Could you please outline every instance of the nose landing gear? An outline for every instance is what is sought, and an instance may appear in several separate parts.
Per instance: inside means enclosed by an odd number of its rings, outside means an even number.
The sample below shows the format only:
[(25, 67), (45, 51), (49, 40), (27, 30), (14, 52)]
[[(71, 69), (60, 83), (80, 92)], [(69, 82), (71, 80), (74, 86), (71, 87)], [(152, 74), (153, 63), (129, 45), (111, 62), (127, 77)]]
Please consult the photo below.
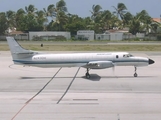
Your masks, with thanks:
[(135, 67), (135, 70), (134, 77), (138, 77), (138, 75), (136, 71), (137, 71), (137, 67)]

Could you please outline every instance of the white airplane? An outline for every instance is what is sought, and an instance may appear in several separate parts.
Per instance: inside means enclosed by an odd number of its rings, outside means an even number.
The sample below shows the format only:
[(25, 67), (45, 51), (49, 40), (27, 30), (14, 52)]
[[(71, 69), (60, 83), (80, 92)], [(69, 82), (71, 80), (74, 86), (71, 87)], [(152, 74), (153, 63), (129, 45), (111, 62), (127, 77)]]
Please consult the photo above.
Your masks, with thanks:
[(12, 56), (14, 64), (18, 64), (28, 66), (32, 66), (45, 68), (58, 67), (83, 67), (87, 69), (87, 71), (85, 75), (88, 80), (90, 77), (89, 70), (92, 69), (102, 69), (109, 68), (117, 66), (134, 66), (135, 68), (134, 78), (135, 77), (137, 77), (137, 67), (146, 66), (147, 66), (154, 63), (155, 62), (151, 59), (150, 59), (143, 57), (136, 57), (126, 52), (117, 52), (97, 53), (78, 53), (58, 54), (45, 54), (37, 52), (31, 50), (27, 50), (23, 48), (17, 43), (13, 37), (6, 37), (6, 38), (8, 42), (9, 46)]

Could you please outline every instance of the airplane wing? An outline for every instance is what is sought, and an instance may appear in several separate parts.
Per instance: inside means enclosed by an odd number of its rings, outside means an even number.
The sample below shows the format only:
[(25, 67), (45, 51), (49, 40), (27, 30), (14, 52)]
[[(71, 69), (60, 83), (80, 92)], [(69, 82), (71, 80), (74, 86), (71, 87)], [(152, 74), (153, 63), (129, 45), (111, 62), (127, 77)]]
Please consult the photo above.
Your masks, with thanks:
[(94, 69), (103, 69), (107, 68), (114, 67), (114, 63), (111, 61), (92, 61), (88, 63), (83, 67), (87, 68)]

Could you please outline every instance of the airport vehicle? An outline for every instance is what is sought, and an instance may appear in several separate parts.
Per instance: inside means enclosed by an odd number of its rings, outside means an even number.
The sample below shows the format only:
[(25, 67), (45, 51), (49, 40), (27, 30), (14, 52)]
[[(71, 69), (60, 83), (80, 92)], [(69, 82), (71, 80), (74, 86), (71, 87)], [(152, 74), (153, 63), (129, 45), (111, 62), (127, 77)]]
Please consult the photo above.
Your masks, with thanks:
[(109, 52), (103, 53), (105, 52), (99, 53), (69, 53), (63, 54), (65, 53), (59, 54), (48, 54), (40, 53), (35, 51), (29, 50), (27, 50), (21, 47), (16, 40), (12, 37), (8, 37), (5, 39), (7, 39), (10, 49), (14, 64), (16, 64), (28, 66), (32, 66), (45, 68), (58, 67), (83, 67), (87, 69), (87, 71), (85, 75), (88, 80), (90, 77), (89, 70), (92, 69), (102, 69), (109, 68), (117, 66), (134, 66), (135, 70), (134, 77), (137, 77), (137, 67), (146, 66), (147, 66), (154, 63), (155, 62), (151, 59), (143, 57), (137, 57), (132, 55), (127, 52)]

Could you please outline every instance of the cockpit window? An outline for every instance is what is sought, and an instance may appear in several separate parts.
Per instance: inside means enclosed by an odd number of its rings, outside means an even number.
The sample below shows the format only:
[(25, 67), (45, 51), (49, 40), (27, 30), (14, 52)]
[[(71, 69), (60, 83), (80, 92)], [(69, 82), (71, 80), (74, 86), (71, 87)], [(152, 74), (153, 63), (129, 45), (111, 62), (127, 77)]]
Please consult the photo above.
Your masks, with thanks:
[(133, 57), (133, 55), (129, 54), (129, 57)]
[(133, 57), (133, 55), (129, 54), (125, 54), (122, 56), (126, 58), (129, 57)]

